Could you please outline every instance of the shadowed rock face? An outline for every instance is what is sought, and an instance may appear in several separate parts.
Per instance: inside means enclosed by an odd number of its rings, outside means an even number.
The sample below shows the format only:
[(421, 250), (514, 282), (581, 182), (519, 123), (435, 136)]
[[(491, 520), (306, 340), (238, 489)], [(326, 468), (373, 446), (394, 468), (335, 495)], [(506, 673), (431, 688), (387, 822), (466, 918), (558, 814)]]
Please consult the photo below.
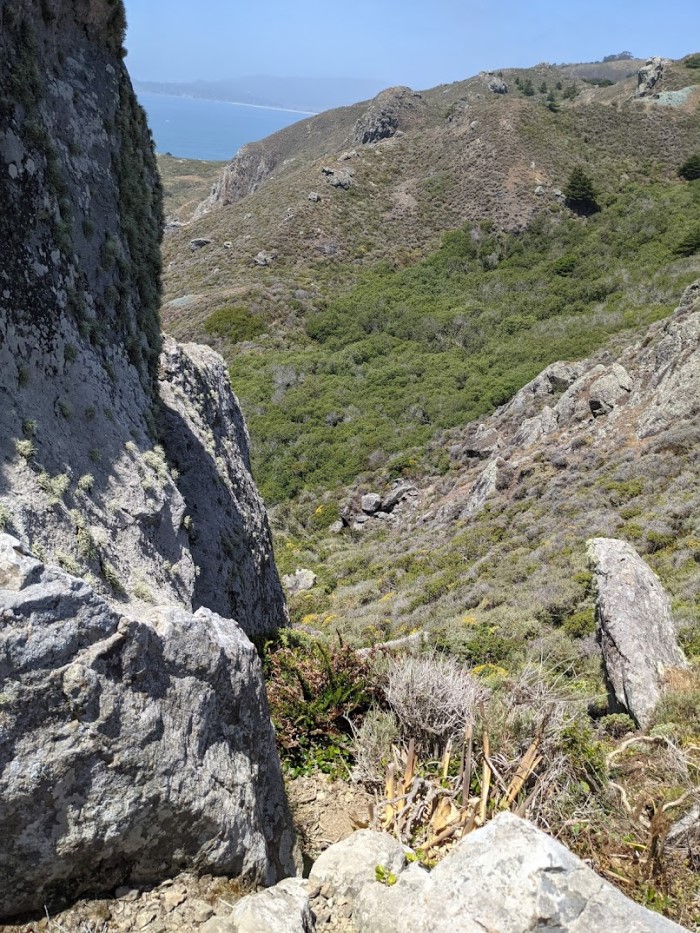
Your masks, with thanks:
[(10, 535), (0, 535), (0, 820), (4, 831), (0, 851), (0, 917), (7, 918), (129, 882), (152, 883), (193, 865), (201, 873), (240, 875), (269, 884), (293, 872), (292, 835), (257, 653), (238, 625), (207, 610), (151, 609), (149, 618), (121, 616), (82, 581), (36, 562)]
[(589, 543), (589, 555), (595, 571), (598, 591), (597, 622), (606, 675), (614, 705), (630, 714), (643, 729), (651, 724), (655, 707), (662, 695), (665, 677), (671, 669), (686, 667), (686, 660), (677, 643), (669, 599), (655, 574), (628, 543), (614, 539), (596, 538)]
[(192, 524), (189, 534), (189, 550), (198, 569), (192, 599), (194, 609), (204, 606), (237, 621), (250, 636), (263, 634), (289, 623), (282, 590), (273, 557), (271, 536), (265, 510), (250, 473), (248, 432), (236, 398), (231, 390), (225, 365), (220, 356), (208, 348), (192, 344), (181, 346), (167, 338), (161, 360), (160, 383), (162, 440), (169, 460), (179, 472), (177, 486), (185, 500)]

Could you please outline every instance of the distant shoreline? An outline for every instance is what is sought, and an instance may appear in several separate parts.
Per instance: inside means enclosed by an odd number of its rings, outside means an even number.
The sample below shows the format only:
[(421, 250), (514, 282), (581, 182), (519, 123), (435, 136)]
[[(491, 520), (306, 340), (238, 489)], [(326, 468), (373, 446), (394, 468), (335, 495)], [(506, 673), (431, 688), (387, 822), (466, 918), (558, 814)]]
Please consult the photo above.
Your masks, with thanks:
[(185, 94), (178, 94), (149, 90), (137, 90), (137, 96), (141, 93), (156, 96), (169, 97), (179, 99), (221, 103), (244, 107), (305, 115), (310, 116), (316, 116), (320, 112), (314, 111), (308, 111), (291, 108), (287, 108), (268, 105), (258, 105), (245, 102), (235, 101), (218, 98), (208, 98)]

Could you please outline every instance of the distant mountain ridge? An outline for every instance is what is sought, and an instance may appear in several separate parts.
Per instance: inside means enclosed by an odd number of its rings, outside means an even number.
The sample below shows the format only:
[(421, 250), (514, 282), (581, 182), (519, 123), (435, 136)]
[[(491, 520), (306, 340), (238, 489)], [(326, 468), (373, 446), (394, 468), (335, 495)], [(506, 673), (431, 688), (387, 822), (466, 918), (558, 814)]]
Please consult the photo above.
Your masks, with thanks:
[(233, 102), (258, 106), (295, 110), (307, 113), (314, 113), (350, 104), (356, 101), (374, 97), (386, 84), (378, 79), (333, 78), (308, 78), (261, 76), (248, 76), (239, 78), (216, 81), (198, 81), (187, 83), (143, 81), (134, 81), (136, 91)]

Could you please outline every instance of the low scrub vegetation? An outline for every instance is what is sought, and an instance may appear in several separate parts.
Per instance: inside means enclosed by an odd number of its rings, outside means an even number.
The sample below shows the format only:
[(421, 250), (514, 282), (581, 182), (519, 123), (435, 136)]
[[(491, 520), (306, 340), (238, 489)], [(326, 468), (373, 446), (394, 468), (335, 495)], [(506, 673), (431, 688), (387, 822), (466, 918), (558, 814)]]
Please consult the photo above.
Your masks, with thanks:
[(362, 473), (414, 447), (413, 472), (428, 468), (423, 459), (426, 444), (439, 430), (472, 421), (506, 400), (551, 361), (584, 357), (623, 329), (641, 326), (670, 312), (682, 287), (697, 275), (697, 265), (678, 258), (694, 255), (696, 232), (690, 221), (700, 203), (699, 185), (661, 184), (629, 187), (607, 202), (601, 212), (582, 220), (564, 209), (542, 214), (523, 234), (501, 234), (486, 223), (445, 234), (441, 249), (423, 260), (400, 270), (383, 264), (365, 274), (359, 285), (306, 318), (304, 337), (291, 346), (265, 345), (265, 352), (236, 353), (231, 366), (232, 381), (240, 393), (251, 430), (256, 478), (270, 504), (294, 497), (300, 490), (351, 482)]

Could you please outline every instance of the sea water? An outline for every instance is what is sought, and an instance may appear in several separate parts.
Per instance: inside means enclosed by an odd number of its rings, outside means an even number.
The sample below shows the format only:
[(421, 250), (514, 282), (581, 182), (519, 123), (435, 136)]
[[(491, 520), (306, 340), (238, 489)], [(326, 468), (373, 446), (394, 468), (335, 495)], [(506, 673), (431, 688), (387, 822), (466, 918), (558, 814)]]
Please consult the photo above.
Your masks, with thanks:
[(177, 157), (206, 160), (230, 160), (243, 144), (261, 139), (297, 121), (309, 117), (306, 113), (224, 102), (140, 92), (138, 97), (147, 114), (158, 152), (171, 154)]

